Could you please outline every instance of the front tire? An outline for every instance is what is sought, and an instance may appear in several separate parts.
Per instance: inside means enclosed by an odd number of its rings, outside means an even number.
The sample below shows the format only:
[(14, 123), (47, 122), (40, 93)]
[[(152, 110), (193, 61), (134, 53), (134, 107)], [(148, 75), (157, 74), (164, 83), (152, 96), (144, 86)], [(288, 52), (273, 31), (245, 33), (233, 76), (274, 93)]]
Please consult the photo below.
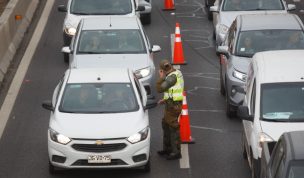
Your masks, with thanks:
[(222, 72), (222, 65), (220, 61), (220, 92), (222, 96), (225, 96), (225, 89), (223, 81), (224, 83), (223, 79), (222, 75), (223, 77)]
[(144, 25), (152, 24), (151, 23), (151, 13), (147, 14), (141, 14), (141, 20)]
[(63, 54), (64, 56), (64, 61), (65, 63), (69, 63), (69, 54), (65, 53)]
[(225, 97), (226, 107), (226, 115), (229, 119), (233, 119), (232, 118), (235, 114), (234, 110), (233, 112), (233, 107), (230, 103), (229, 101), (229, 97), (227, 87), (227, 82), (224, 83), (226, 83), (225, 92), (226, 90), (225, 94), (226, 93)]

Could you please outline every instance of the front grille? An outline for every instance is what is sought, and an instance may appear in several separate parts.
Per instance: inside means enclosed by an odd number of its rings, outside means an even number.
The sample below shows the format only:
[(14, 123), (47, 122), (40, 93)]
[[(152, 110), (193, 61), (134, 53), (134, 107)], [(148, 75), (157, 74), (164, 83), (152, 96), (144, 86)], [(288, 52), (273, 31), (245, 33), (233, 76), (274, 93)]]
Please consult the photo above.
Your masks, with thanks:
[(118, 151), (124, 149), (127, 145), (124, 143), (117, 143), (113, 144), (104, 144), (100, 145), (92, 144), (73, 144), (72, 147), (73, 148), (78, 151), (87, 152), (93, 152), (97, 153), (108, 152)]
[(78, 160), (71, 165), (73, 166), (105, 166), (120, 165), (127, 165), (127, 163), (126, 163), (120, 159), (113, 159), (112, 158), (111, 163), (88, 163), (88, 160)]

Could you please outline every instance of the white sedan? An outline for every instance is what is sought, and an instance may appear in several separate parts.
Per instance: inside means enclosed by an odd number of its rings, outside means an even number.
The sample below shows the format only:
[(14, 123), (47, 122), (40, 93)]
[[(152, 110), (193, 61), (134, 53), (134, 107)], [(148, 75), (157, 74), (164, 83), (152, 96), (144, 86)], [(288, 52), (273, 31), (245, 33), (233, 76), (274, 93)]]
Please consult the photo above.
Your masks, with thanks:
[(64, 76), (55, 89), (52, 101), (46, 101), (42, 104), (43, 108), (51, 111), (48, 134), (48, 147), (50, 172), (53, 173), (59, 168), (73, 169), (74, 168), (126, 168), (141, 167), (146, 171), (150, 171), (150, 133), (148, 113), (148, 109), (158, 105), (152, 100), (148, 100), (144, 87), (137, 79), (133, 73), (127, 69), (111, 68), (105, 69), (98, 68), (94, 69), (68, 69)]

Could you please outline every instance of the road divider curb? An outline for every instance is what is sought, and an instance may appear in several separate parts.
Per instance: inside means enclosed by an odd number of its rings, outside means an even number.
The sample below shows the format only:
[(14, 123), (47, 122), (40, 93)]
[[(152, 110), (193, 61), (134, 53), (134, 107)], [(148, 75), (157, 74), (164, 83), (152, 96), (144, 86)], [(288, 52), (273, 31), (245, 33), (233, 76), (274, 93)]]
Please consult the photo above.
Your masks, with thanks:
[(14, 56), (25, 34), (37, 7), (40, 0), (10, 0), (2, 14), (0, 18), (0, 40), (1, 38), (0, 45), (0, 82), (2, 82), (5, 75), (10, 64), (10, 63)]

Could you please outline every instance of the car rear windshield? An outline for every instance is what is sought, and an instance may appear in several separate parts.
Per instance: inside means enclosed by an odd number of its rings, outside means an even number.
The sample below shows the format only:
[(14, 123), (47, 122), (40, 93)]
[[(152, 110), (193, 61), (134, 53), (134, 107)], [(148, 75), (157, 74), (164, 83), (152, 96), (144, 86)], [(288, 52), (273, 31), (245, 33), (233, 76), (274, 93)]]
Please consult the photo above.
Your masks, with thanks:
[(287, 30), (283, 29), (281, 30), (266, 30), (246, 31), (240, 32), (236, 47), (235, 55), (238, 56), (251, 57), (257, 52), (272, 50), (276, 50), (299, 49), (304, 49), (304, 35), (303, 31), (299, 30)]
[(131, 0), (72, 0), (70, 8), (70, 14), (81, 15), (121, 15), (128, 14), (132, 12), (132, 7)]
[(266, 121), (287, 122), (304, 122), (304, 82), (299, 82), (295, 83), (281, 83), (261, 84), (261, 118)]
[(136, 29), (124, 29), (120, 30), (82, 30), (78, 43), (78, 54), (131, 54), (146, 53), (146, 49), (144, 44), (145, 44), (142, 36), (140, 30)]
[(303, 178), (304, 172), (304, 161), (292, 161), (288, 171), (288, 178)]
[(80, 84), (67, 84), (64, 91), (59, 109), (61, 112), (74, 113), (110, 113), (129, 112), (138, 110), (139, 107), (131, 84), (129, 83), (82, 83)]
[(281, 1), (282, 0), (225, 0), (222, 8), (222, 11), (249, 11), (268, 10), (284, 10), (284, 7)]

